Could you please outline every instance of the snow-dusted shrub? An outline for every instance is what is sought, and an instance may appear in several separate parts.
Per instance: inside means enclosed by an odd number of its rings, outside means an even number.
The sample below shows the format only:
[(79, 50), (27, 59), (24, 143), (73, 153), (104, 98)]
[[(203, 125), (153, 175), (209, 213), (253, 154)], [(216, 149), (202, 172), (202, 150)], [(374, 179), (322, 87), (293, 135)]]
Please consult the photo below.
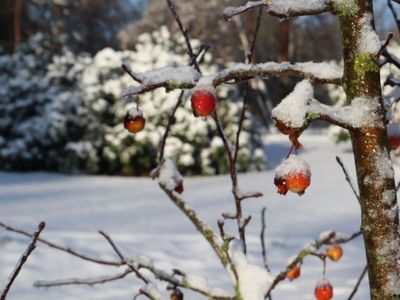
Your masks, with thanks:
[[(132, 81), (121, 69), (121, 63), (128, 63), (135, 72), (142, 72), (167, 65), (186, 64), (184, 40), (178, 35), (173, 37), (164, 26), (158, 31), (141, 35), (134, 51), (115, 51), (109, 48), (103, 49), (93, 57), (82, 54), (76, 55), (66, 49), (61, 55), (51, 56), (44, 45), (50, 43), (44, 36), (38, 35), (22, 46), (16, 54), (0, 56), (0, 112), (3, 116), (0, 122), (0, 168), (16, 170), (46, 169), (70, 172), (141, 174), (148, 173), (156, 164), (158, 151), (169, 113), (177, 101), (177, 92), (167, 93), (161, 90), (146, 94), (137, 99), (146, 119), (146, 125), (143, 131), (133, 135), (123, 129), (123, 119), (127, 110), (137, 104), (124, 102), (121, 98), (122, 93)], [(174, 159), (183, 173), (219, 174), (227, 171), (227, 163), (222, 143), (217, 137), (215, 125), (211, 118), (206, 120), (194, 117), (186, 94), (184, 105), (178, 109), (165, 150), (165, 155)], [(240, 170), (263, 169), (264, 158), (255, 124), (246, 120), (241, 138), (242, 147), (238, 158)], [(225, 86), (217, 90), (219, 114), (228, 136), (232, 141), (235, 137), (236, 123), (240, 110), (239, 95), (235, 87)], [(206, 55), (204, 73), (216, 72), (216, 68), (210, 65), (211, 57)], [(198, 41), (193, 41), (193, 45), (198, 45)]]

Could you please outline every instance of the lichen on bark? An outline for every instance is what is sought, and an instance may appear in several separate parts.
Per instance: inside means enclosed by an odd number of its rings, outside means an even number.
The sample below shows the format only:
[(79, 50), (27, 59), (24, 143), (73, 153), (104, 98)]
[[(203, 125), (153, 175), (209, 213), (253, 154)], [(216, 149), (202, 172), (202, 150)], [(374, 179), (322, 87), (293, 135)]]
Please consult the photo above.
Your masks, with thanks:
[[(400, 248), (399, 243), (400, 239), (397, 200), (395, 194), (391, 201), (387, 200), (388, 192), (395, 191), (394, 174), (390, 162), (387, 145), (386, 126), (364, 127), (351, 132), (352, 141), (361, 203), (362, 217), (361, 229), (363, 234), (368, 265), (371, 299), (375, 300), (390, 299), (400, 299)], [(361, 20), (365, 14), (373, 12), (372, 0), (357, 0), (358, 10), (354, 15), (339, 14), (343, 45), (344, 69), (343, 87), (347, 96), (347, 104), (351, 104), (352, 100), (357, 97), (363, 97), (380, 102), (376, 109), (382, 121), (385, 125), (385, 112), (383, 104), (378, 61), (375, 53), (360, 53), (358, 48), (362, 27)]]

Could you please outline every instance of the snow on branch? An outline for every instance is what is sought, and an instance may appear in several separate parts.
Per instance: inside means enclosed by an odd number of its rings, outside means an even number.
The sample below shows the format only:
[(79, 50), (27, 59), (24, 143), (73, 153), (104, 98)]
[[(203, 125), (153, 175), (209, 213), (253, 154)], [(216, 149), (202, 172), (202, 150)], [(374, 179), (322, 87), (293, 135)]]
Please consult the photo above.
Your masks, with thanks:
[(331, 3), (334, 1), (324, 0), (301, 0), (303, 1), (295, 0), (261, 0), (259, 1), (248, 1), (245, 5), (236, 7), (227, 7), (224, 11), (223, 15), (225, 20), (229, 20), (234, 16), (256, 7), (263, 6), (267, 7), (267, 12), (271, 15), (278, 17), (283, 18), (307, 15), (312, 15), (319, 14), (325, 12), (333, 11), (334, 9)]
[(311, 121), (318, 120), (324, 120), (349, 130), (361, 129), (363, 127), (375, 127), (379, 128), (384, 125), (379, 116), (379, 101), (363, 97), (354, 98), (351, 105), (339, 108), (329, 106), (322, 104), (314, 98), (312, 83), (308, 80), (304, 80), (297, 84), (292, 93), (282, 100), (280, 104), (273, 109), (272, 116), (278, 128), (285, 134), (291, 134), (294, 132), (302, 132), (308, 126)]
[[(265, 77), (287, 75), (291, 75), (309, 79), (314, 83), (330, 83), (340, 85), (342, 80), (343, 71), (341, 67), (325, 62), (318, 63), (308, 62), (291, 64), (287, 62), (279, 63), (271, 62), (256, 64), (248, 64), (240, 63), (215, 74), (206, 76), (213, 80), (208, 81), (215, 87), (224, 83), (234, 81), (236, 82), (250, 79), (256, 77)], [(140, 81), (139, 85), (129, 87), (123, 96), (127, 98), (163, 87), (169, 91), (175, 89), (190, 89), (196, 86), (196, 83), (200, 80), (201, 76), (194, 68), (189, 66), (169, 67), (171, 66), (135, 75)]]

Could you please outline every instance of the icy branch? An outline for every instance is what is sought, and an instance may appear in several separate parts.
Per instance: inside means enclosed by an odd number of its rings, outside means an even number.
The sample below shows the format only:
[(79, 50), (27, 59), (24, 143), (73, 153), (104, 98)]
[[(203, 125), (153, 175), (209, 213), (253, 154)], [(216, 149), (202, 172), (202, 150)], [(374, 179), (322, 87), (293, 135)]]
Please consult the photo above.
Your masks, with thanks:
[(129, 274), (133, 272), (132, 270), (128, 268), (123, 272), (119, 274), (108, 276), (102, 276), (91, 278), (80, 279), (76, 278), (65, 279), (50, 281), (46, 281), (42, 280), (34, 282), (34, 287), (38, 287), (37, 288), (41, 287), (48, 288), (57, 286), (74, 285), (87, 285), (91, 286), (99, 284), (102, 284), (121, 279), (125, 277)]
[(311, 0), (307, 1), (291, 0), (262, 0), (258, 1), (249, 1), (244, 5), (236, 7), (227, 7), (224, 11), (223, 15), (225, 20), (229, 20), (234, 16), (242, 13), (248, 10), (253, 9), (260, 6), (265, 6), (268, 13), (273, 16), (284, 18), (308, 15), (313, 15), (320, 14), (326, 12), (333, 11), (332, 1), (326, 0)]
[[(291, 64), (287, 62), (280, 63), (270, 62), (258, 64), (246, 64), (240, 63), (208, 77), (212, 79), (211, 83), (215, 87), (227, 82), (236, 82), (246, 80), (257, 77), (265, 77), (289, 75), (310, 79), (314, 83), (329, 83), (341, 85), (343, 70), (339, 67), (326, 63), (314, 63), (310, 62)], [(168, 90), (179, 89), (192, 89), (202, 76), (192, 67), (188, 66), (183, 66), (179, 67), (166, 67), (136, 75), (141, 81), (140, 85), (130, 87), (124, 94), (125, 99), (131, 96), (141, 94), (162, 87)]]

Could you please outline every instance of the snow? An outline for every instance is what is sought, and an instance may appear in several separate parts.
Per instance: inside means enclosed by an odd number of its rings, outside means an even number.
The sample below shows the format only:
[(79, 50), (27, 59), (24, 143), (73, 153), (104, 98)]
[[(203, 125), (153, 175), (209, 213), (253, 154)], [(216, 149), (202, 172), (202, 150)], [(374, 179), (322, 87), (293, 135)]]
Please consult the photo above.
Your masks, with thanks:
[(191, 286), (196, 289), (204, 291), (210, 291), (210, 290), (207, 279), (205, 277), (193, 274), (188, 274), (190, 275), (185, 276), (185, 281)]
[(279, 14), (286, 15), (295, 12), (308, 11), (321, 10), (326, 8), (326, 1), (322, 0), (304, 0), (300, 1), (296, 0), (266, 0), (267, 3), (269, 3), (268, 7), (268, 11), (272, 11)]
[(159, 174), (159, 181), (166, 189), (170, 191), (174, 191), (180, 184), (182, 184), (183, 179), (179, 172), (174, 163), (170, 158), (166, 158), (162, 163), (160, 167)]
[(265, 295), (273, 281), (273, 277), (268, 273), (266, 269), (254, 264), (250, 264), (243, 252), (243, 247), (242, 243), (238, 240), (233, 240), (230, 244), (230, 249), (229, 249), (232, 262), (237, 272), (238, 276), (239, 285), (240, 293), (244, 300), (263, 300)]
[(372, 15), (370, 13), (366, 13), (361, 20), (361, 24), (360, 39), (358, 45), (358, 49), (360, 53), (371, 54), (375, 54), (379, 51), (381, 46), (381, 42), (377, 34), (373, 28), (371, 23), (372, 19)]
[(139, 75), (139, 77), (142, 81), (142, 84), (146, 85), (150, 85), (159, 83), (163, 82), (167, 82), (183, 84), (195, 84), (200, 77), (200, 73), (197, 72), (193, 67), (189, 66), (180, 66), (176, 67), (172, 66), (168, 66), (146, 72)]
[(318, 114), (325, 115), (338, 122), (355, 128), (368, 127), (383, 127), (384, 125), (379, 115), (380, 103), (378, 99), (363, 97), (358, 97), (352, 100), (351, 105), (338, 108), (322, 104), (313, 97), (313, 88), (309, 80), (303, 80), (297, 84), (293, 91), (280, 102), (272, 111), (272, 115), (275, 120), (278, 120), (290, 128), (302, 128), (305, 124), (307, 114)]
[(293, 174), (304, 174), (308, 176), (311, 176), (310, 168), (308, 164), (302, 159), (296, 155), (292, 154), (287, 158), (276, 168), (275, 173), (275, 177), (278, 178), (282, 178), (288, 175)]
[[(0, 172), (0, 221), (32, 232), (42, 219), (48, 223), (42, 237), (95, 257), (107, 259), (116, 259), (115, 253), (97, 232), (99, 228), (109, 234), (124, 254), (131, 258), (144, 253), (157, 267), (170, 273), (173, 268), (204, 277), (214, 286), (222, 288), (229, 294), (233, 293), (232, 282), (207, 243), (197, 233), (193, 226), (166, 197), (155, 182), (148, 178), (93, 176), (72, 176), (48, 173), (12, 173)], [(260, 227), (259, 217), (261, 208), (266, 205), (266, 246), (268, 261), (273, 276), (285, 268), (288, 258), (319, 237), (320, 233), (328, 229), (349, 234), (359, 230), (361, 223), (359, 205), (335, 160), (335, 156), (340, 156), (347, 168), (351, 177), (355, 178), (354, 162), (350, 149), (350, 143), (335, 145), (324, 132), (322, 136), (308, 135), (300, 137), (305, 149), (300, 155), (312, 166), (313, 182), (301, 199), (296, 194), (289, 194), (285, 197), (278, 196), (273, 185), (274, 169), (284, 158), (290, 146), (286, 136), (267, 135), (265, 149), (268, 156), (269, 170), (259, 173), (239, 174), (239, 184), (242, 191), (260, 191), (265, 196), (257, 200), (244, 202), (244, 213), (253, 215), (253, 220), (247, 227), (247, 239), (248, 261), (255, 265), (262, 266), (259, 241)], [(143, 284), (131, 274), (122, 280), (92, 287), (81, 286), (38, 289), (31, 287), (35, 280), (77, 277), (82, 278), (116, 274), (124, 270), (85, 262), (39, 243), (10, 291), (9, 299), (35, 300), (40, 299), (124, 300), (132, 298)], [(218, 232), (216, 221), (221, 217), (221, 212), (231, 211), (233, 205), (229, 176), (185, 177), (185, 199), (214, 230)], [(334, 288), (337, 299), (347, 299), (366, 263), (362, 238), (358, 238), (343, 245), (344, 255), (340, 263), (327, 263), (327, 274)], [(273, 292), (273, 299), (298, 300), (314, 300), (313, 291), (322, 269), (319, 258), (307, 257), (303, 260), (301, 277), (294, 282), (282, 281)], [(5, 282), (22, 252), (26, 249), (29, 239), (0, 229), (0, 283)], [(366, 278), (353, 300), (370, 299)], [(201, 300), (208, 298), (183, 290), (186, 299)], [(225, 230), (230, 234), (235, 232), (236, 224), (226, 221)], [(158, 289), (166, 299), (170, 292), (165, 290), (165, 284), (159, 284)], [(400, 166), (395, 165), (397, 174)]]
[(141, 109), (136, 108), (132, 108), (128, 110), (127, 115), (133, 119), (134, 118), (139, 117), (143, 117), (143, 111), (139, 110)]
[(213, 85), (213, 82), (214, 76), (210, 75), (208, 76), (202, 76), (198, 81), (196, 84), (196, 85), (192, 90), (192, 94), (193, 94), (197, 91), (205, 91), (209, 92), (214, 95), (215, 95), (215, 89)]
[(313, 88), (309, 80), (303, 80), (297, 84), (293, 91), (281, 101), (279, 105), (272, 110), (272, 114), (273, 118), (282, 122), (287, 126), (293, 128), (301, 128), (304, 123), (304, 119), (308, 111), (307, 105), (310, 99), (313, 99)]

